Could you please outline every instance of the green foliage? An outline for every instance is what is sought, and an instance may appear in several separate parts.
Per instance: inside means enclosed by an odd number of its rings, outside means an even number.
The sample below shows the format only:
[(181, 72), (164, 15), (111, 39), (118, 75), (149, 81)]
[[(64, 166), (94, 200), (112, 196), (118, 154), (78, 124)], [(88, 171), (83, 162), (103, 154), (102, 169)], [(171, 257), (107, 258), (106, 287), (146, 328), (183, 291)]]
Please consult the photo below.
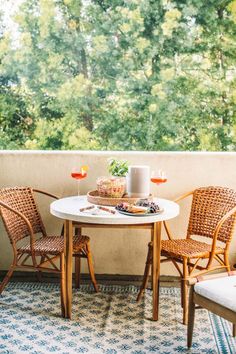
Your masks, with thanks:
[(125, 177), (127, 175), (128, 171), (128, 162), (125, 160), (119, 160), (114, 158), (110, 158), (108, 161), (109, 165), (109, 170), (108, 168), (109, 173), (113, 176), (121, 177)]
[(15, 149), (24, 148), (24, 144), (28, 136), (31, 135), (34, 130), (34, 123), (29, 114), (25, 100), (14, 89), (6, 86), (0, 86), (0, 105), (1, 109), (0, 120), (0, 149)]
[[(236, 146), (236, 1), (222, 0), (183, 0), (179, 1), (165, 0), (131, 0), (126, 2), (119, 0), (24, 0), (12, 17), (14, 25), (5, 24), (3, 15), (0, 30), (0, 148), (19, 149), (60, 149), (145, 150), (179, 150), (234, 151)], [(0, 4), (0, 13), (8, 10)]]

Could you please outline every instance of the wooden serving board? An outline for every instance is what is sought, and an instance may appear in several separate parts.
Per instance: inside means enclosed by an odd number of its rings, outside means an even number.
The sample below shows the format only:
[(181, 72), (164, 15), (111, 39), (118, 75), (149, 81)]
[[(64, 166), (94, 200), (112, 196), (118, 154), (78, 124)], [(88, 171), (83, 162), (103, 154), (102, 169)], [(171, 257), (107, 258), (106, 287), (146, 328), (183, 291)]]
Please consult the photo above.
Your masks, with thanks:
[[(121, 198), (116, 198), (100, 197), (97, 190), (93, 190), (95, 191), (89, 191), (87, 194), (87, 198), (88, 202), (98, 205), (115, 206), (120, 203), (123, 202), (127, 202), (132, 204), (136, 202), (140, 199), (143, 199), (141, 198), (135, 198), (129, 197), (126, 195), (125, 195)], [(151, 201), (153, 199), (151, 194), (148, 198), (144, 198)]]

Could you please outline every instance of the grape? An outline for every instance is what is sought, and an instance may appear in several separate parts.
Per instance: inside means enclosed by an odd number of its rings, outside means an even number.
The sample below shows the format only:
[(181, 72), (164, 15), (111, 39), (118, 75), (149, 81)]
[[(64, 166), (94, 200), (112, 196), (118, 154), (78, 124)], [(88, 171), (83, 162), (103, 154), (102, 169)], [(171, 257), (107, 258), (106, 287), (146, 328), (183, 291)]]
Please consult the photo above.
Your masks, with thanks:
[(118, 210), (123, 211), (127, 211), (128, 209), (129, 204), (127, 203), (122, 203), (118, 204), (115, 208)]
[(138, 206), (148, 207), (150, 203), (148, 199), (140, 199), (134, 204)]
[(146, 207), (148, 207), (148, 213), (156, 213), (160, 210), (159, 206), (156, 203), (152, 202), (151, 202), (147, 199), (141, 199), (136, 202), (136, 205)]

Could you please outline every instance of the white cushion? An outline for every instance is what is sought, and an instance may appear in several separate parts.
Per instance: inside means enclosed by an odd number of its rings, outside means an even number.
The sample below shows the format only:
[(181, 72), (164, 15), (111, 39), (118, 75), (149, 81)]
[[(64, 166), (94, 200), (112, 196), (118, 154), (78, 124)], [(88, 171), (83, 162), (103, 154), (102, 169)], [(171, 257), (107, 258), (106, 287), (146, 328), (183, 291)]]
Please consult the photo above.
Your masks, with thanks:
[(236, 312), (236, 276), (227, 276), (225, 277), (202, 281), (196, 284), (194, 287), (195, 292), (200, 295), (217, 303), (235, 312)]

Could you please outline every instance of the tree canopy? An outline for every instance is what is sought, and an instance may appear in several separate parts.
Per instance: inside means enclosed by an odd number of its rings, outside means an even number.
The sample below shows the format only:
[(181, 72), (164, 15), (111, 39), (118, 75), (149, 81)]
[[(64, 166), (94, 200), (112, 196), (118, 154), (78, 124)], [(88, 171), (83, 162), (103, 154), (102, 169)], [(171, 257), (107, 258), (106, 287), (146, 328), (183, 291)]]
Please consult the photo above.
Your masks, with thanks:
[(46, 149), (137, 150), (174, 150), (235, 151), (236, 141), (236, 1), (216, 0), (181, 0), (177, 1), (165, 0), (22, 0), (9, 19), (6, 15), (14, 1), (7, 0), (0, 7), (0, 149)]

